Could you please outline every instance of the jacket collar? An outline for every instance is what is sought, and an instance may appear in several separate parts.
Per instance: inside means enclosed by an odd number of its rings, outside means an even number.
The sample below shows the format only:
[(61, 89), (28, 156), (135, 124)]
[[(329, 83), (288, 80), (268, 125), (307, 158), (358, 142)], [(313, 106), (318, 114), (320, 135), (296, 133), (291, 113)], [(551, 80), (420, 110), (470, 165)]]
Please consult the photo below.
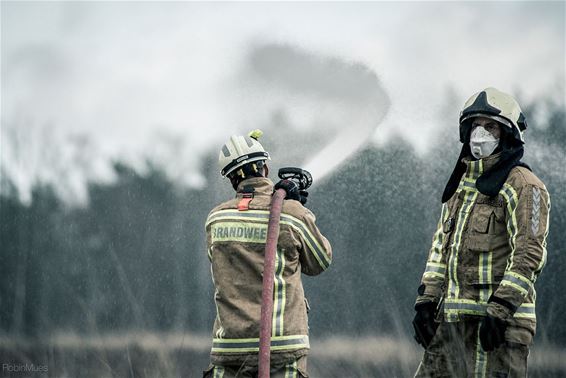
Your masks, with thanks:
[(476, 180), (485, 172), (490, 170), (501, 158), (501, 153), (496, 153), (485, 158), (476, 160), (470, 157), (466, 157), (461, 160), (466, 166), (466, 170), (465, 177), (469, 179)]
[(237, 188), (237, 192), (236, 197), (241, 197), (244, 187), (249, 186), (254, 187), (254, 195), (267, 195), (271, 196), (273, 192), (274, 183), (268, 178), (262, 177), (251, 177), (253, 178), (246, 179), (241, 182), (240, 183)]

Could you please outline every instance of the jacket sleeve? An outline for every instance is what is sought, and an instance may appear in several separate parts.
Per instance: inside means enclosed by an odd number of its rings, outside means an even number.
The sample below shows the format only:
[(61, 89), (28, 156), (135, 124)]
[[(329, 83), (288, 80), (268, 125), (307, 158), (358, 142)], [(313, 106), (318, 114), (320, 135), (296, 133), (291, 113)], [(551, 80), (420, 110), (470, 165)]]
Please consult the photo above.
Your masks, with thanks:
[(332, 261), (332, 249), (330, 243), (321, 233), (315, 223), (315, 217), (312, 212), (305, 208), (306, 211), (302, 214), (299, 225), (294, 229), (298, 232), (301, 245), (299, 258), (302, 272), (308, 275), (318, 275), (329, 267)]
[(550, 198), (545, 186), (526, 184), (517, 189), (505, 183), (502, 193), (505, 198), (507, 210), (506, 219), (511, 251), (503, 277), (498, 287), (492, 296), (487, 310), (490, 315), (505, 319), (513, 315), (521, 305), (529, 293), (534, 290), (533, 286), (546, 261), (546, 240), (548, 233), (550, 206)]
[(445, 202), (442, 206), (441, 216), (436, 231), (433, 236), (432, 245), (428, 255), (426, 267), (421, 280), (421, 284), (418, 291), (418, 296), (416, 301), (416, 305), (427, 302), (439, 302), (442, 295), (442, 287), (445, 281), (446, 265), (446, 256), (442, 252), (442, 247), (449, 234), (445, 233), (443, 226), (447, 219), (449, 213), (447, 204)]
[(212, 212), (208, 215), (206, 222), (205, 223), (206, 243), (206, 249), (208, 258), (211, 263), (212, 263), (212, 249), (211, 228), (209, 219)]

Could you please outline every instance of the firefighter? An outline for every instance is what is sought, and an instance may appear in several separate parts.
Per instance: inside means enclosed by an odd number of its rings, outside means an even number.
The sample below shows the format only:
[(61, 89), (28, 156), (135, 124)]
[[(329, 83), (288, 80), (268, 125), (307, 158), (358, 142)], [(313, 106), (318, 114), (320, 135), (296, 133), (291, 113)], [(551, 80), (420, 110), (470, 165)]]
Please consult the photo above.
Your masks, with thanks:
[(210, 366), (204, 373), (204, 377), (256, 377), (258, 373), (258, 361), (263, 263), (271, 198), (274, 189), (283, 188), (287, 194), (282, 209), (275, 267), (271, 349), (271, 377), (306, 377), (306, 362), (309, 349), (308, 324), (307, 314), (309, 307), (305, 298), (300, 273), (315, 276), (326, 270), (331, 263), (332, 253), (330, 244), (315, 225), (315, 215), (304, 206), (308, 193), (299, 190), (297, 184), (289, 180), (282, 180), (275, 185), (267, 176), (269, 171), (266, 162), (270, 157), (258, 140), (262, 133), (257, 129), (248, 136), (232, 136), (219, 153), (219, 164), (222, 176), (229, 179), (236, 193), (234, 198), (215, 207), (210, 213), (206, 221), (207, 246), (215, 292), (216, 316), (214, 324)]
[(517, 102), (513, 97), (494, 88), (488, 88), (470, 97), (460, 115), (460, 140), (463, 146), (455, 168), (445, 188), (442, 198), (441, 217), (434, 235), (415, 305), (416, 314), (413, 321), (416, 340), (426, 348), (415, 377), (527, 377), (527, 358), (536, 327), (535, 306), (536, 293), (534, 285), (546, 262), (546, 244), (549, 222), (550, 198), (545, 185), (521, 160), (524, 149), (523, 133), (527, 127), (525, 118)]

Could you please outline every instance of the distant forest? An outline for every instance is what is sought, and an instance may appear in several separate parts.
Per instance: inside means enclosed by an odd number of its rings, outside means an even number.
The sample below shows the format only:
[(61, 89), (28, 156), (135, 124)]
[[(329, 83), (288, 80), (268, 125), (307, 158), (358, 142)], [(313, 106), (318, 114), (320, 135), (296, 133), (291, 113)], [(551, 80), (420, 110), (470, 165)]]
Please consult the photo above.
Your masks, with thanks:
[[(6, 336), (40, 338), (53, 332), (67, 330), (87, 334), (102, 334), (120, 330), (185, 331), (203, 334), (210, 332), (215, 313), (209, 263), (205, 252), (204, 223), (209, 210), (217, 203), (233, 195), (227, 183), (220, 180), (216, 166), (216, 150), (201, 164), (209, 185), (203, 189), (178, 189), (157, 166), (142, 174), (120, 161), (113, 164), (118, 179), (110, 184), (89, 183), (89, 203), (83, 207), (65, 205), (50, 186), (35, 186), (30, 205), (20, 203), (15, 190), (0, 197), (0, 332)], [(440, 209), (441, 193), (457, 158), (459, 149), (457, 125), (446, 125), (426, 154), (418, 154), (403, 138), (394, 138), (382, 147), (370, 146), (357, 153), (310, 192), (308, 206), (317, 214), (317, 224), (333, 244), (334, 260), (330, 269), (319, 277), (305, 277), (305, 290), (312, 308), (309, 315), (312, 334), (318, 336), (376, 334), (407, 338), (412, 336), (413, 304)], [(526, 133), (526, 154), (524, 160), (547, 185), (552, 200), (551, 227), (548, 242), (548, 262), (537, 284), (538, 342), (566, 347), (566, 325), (563, 320), (566, 312), (566, 242), (563, 238), (566, 227), (566, 126), (563, 108), (540, 103), (526, 109), (527, 115), (544, 113), (542, 124), (532, 123)]]

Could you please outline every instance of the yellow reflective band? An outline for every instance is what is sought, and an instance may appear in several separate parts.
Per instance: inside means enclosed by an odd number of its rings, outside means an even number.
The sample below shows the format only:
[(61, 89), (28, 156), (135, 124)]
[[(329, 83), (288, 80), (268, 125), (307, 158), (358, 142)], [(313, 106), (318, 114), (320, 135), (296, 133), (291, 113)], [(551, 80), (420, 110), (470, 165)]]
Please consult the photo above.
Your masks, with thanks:
[(213, 282), (213, 287), (215, 287), (214, 300), (216, 311), (216, 319), (219, 325), (219, 329), (216, 332), (216, 337), (222, 337), (223, 335), (224, 330), (222, 326), (222, 322), (220, 318), (220, 313), (217, 300), (219, 294), (215, 281), (215, 277), (214, 273), (213, 264), (210, 265), (210, 266), (212, 282)]
[(434, 235), (430, 254), (429, 258), (429, 262), (440, 262), (442, 258), (442, 247), (445, 237), (443, 229), (444, 222), (448, 219), (448, 212), (446, 202), (442, 206), (441, 215), (440, 219), (437, 225), (437, 229)]
[(523, 287), (523, 284), (526, 289), (529, 289), (532, 284), (532, 281), (528, 278), (518, 273), (511, 271), (507, 271), (504, 275), (504, 279), (508, 277), (512, 277), (514, 279), (518, 280), (521, 284)]
[(283, 278), (283, 274), (285, 266), (285, 257), (283, 252), (278, 249), (276, 256), (276, 268), (274, 282), (274, 305), (272, 319), (272, 335), (277, 336), (282, 336), (284, 332), (284, 314), (286, 298), (286, 283)]
[[(446, 299), (444, 303), (444, 313), (447, 317), (448, 321), (457, 321), (459, 315), (472, 315), (485, 316), (487, 311), (488, 303), (486, 302), (477, 302), (473, 300), (463, 299)], [(515, 318), (521, 318), (536, 319), (535, 308), (534, 304), (527, 303), (520, 306), (514, 315)]]
[(487, 284), (491, 283), (491, 264), (492, 252), (483, 252), (479, 254), (478, 281), (479, 284), (484, 286), (479, 290), (479, 298), (481, 302), (487, 302), (491, 294), (491, 287), (484, 285)]
[[(239, 338), (235, 339), (225, 338), (214, 338), (212, 342), (231, 343), (237, 344), (238, 343), (259, 342), (259, 338)], [(308, 343), (308, 336), (304, 335), (287, 335), (285, 336), (276, 336), (272, 337), (272, 341), (283, 341), (297, 339), (305, 339), (305, 337)]]
[(263, 210), (258, 210), (238, 211), (234, 209), (229, 209), (225, 210), (220, 210), (210, 214), (204, 226), (207, 227), (212, 223), (218, 220), (237, 220), (250, 221), (263, 222), (267, 223), (269, 219), (269, 211)]
[(317, 240), (307, 226), (303, 222), (296, 218), (292, 216), (285, 214), (281, 214), (281, 224), (285, 224), (291, 226), (300, 233), (303, 238), (320, 265), (323, 270), (326, 270), (331, 263), (331, 259), (328, 255), (323, 247), (319, 244)]
[(437, 268), (441, 270), (447, 269), (446, 268), (446, 264), (442, 263), (432, 262), (428, 262), (426, 265), (431, 268)]
[(469, 162), (469, 164), (467, 172), (464, 178), (471, 179), (475, 181), (483, 172), (483, 161), (484, 160), (480, 159), (478, 160), (474, 160)]
[(458, 280), (457, 276), (458, 260), (459, 251), (465, 224), (470, 213), (470, 209), (473, 205), (477, 197), (477, 192), (466, 192), (461, 206), (458, 213), (455, 231), (450, 251), (451, 251), (448, 263), (448, 294), (449, 298), (458, 298), (460, 289), (459, 288)]
[[(212, 352), (219, 353), (230, 353), (253, 352), (259, 351), (259, 338), (243, 339), (229, 339), (215, 338), (213, 341)], [(273, 336), (271, 339), (271, 351), (282, 350), (293, 350), (309, 348), (309, 338), (305, 335), (291, 335), (287, 336)]]
[(224, 242), (228, 241), (233, 242), (233, 241), (247, 243), (266, 243), (268, 225), (266, 223), (244, 222), (223, 222), (216, 222), (211, 225), (210, 232), (212, 242)]
[(426, 266), (425, 273), (424, 271), (423, 277), (427, 276), (444, 278), (446, 270), (446, 264), (432, 262), (428, 262)]
[(436, 272), (425, 271), (425, 274), (424, 272), (423, 277), (437, 277), (443, 279), (445, 278), (445, 274), (440, 273)]
[(459, 190), (463, 190), (469, 192), (473, 192), (477, 191), (476, 183), (475, 180), (472, 180), (467, 178), (463, 178), (460, 183), (459, 186)]
[(528, 291), (523, 288), (515, 283), (508, 280), (503, 280), (500, 282), (500, 286), (508, 286), (512, 287), (518, 291), (524, 296), (528, 295)]
[(284, 378), (296, 378), (298, 369), (297, 368), (297, 362), (296, 360), (292, 363), (290, 363), (285, 366), (285, 373)]
[(484, 352), (481, 346), (480, 338), (479, 333), (479, 326), (478, 328), (478, 334), (476, 344), (475, 368), (474, 371), (474, 378), (485, 378), (487, 373), (487, 364), (488, 360), (486, 352)]
[(215, 366), (213, 370), (213, 378), (223, 378), (225, 370), (225, 368), (221, 366)]

